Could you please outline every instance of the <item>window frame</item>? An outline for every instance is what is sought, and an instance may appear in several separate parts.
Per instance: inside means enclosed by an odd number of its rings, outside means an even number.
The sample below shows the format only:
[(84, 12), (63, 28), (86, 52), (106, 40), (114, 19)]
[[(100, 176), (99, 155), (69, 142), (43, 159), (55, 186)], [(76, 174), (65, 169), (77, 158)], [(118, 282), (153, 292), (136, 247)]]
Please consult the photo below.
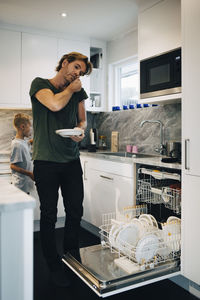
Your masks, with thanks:
[[(120, 106), (122, 109), (121, 104), (121, 89), (120, 82), (121, 78), (120, 73), (120, 68), (128, 65), (134, 63), (136, 67), (135, 69), (138, 73), (139, 75), (139, 66), (138, 57), (136, 56), (132, 56), (127, 58), (111, 64), (109, 64), (108, 81), (108, 88), (109, 86), (108, 93), (108, 108), (110, 112), (112, 110), (112, 106)], [(138, 91), (139, 89), (139, 81), (138, 83)], [(138, 95), (138, 100), (139, 98), (139, 93)]]

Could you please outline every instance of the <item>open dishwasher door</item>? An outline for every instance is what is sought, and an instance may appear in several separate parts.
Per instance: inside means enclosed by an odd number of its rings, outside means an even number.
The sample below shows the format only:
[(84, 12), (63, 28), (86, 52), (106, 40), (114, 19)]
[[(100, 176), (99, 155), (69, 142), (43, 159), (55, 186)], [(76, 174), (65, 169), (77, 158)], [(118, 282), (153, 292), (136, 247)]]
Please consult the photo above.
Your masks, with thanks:
[[(128, 207), (124, 212), (117, 215), (113, 213), (104, 215), (104, 221), (100, 231), (101, 237), (101, 244), (87, 247), (80, 249), (80, 257), (74, 258), (69, 252), (63, 256), (63, 262), (75, 273), (100, 297), (105, 297), (142, 286), (148, 284), (175, 276), (180, 274), (180, 236), (179, 232), (180, 226), (180, 219), (174, 220), (169, 219), (168, 223), (163, 224), (163, 229), (158, 228), (158, 223), (152, 215), (147, 214), (147, 205), (141, 205), (131, 209)], [(129, 235), (129, 243), (123, 239)], [(150, 222), (149, 226), (145, 220)], [(139, 234), (137, 240), (134, 238)], [(140, 230), (137, 232), (137, 227)]]
[[(138, 171), (139, 175), (137, 193), (137, 203), (141, 204), (133, 207), (125, 207), (122, 211), (118, 211), (102, 215), (102, 225), (100, 228), (101, 244), (83, 248), (80, 249), (80, 260), (69, 254), (64, 255), (63, 262), (75, 273), (100, 297), (106, 297), (175, 276), (180, 275), (181, 235), (181, 223), (180, 214), (181, 200), (180, 177), (180, 173), (174, 173), (164, 170), (163, 171), (145, 168), (140, 168)], [(163, 215), (159, 220), (159, 214)]]
[[(105, 297), (119, 293), (142, 286), (148, 284), (175, 276), (180, 274), (179, 260), (170, 260), (162, 263), (143, 270), (123, 256), (119, 258), (118, 253), (112, 253), (110, 249), (99, 244), (93, 246), (82, 248), (80, 250), (80, 261), (79, 261), (69, 254), (63, 255), (63, 262), (75, 273), (100, 297)], [(123, 268), (119, 266), (123, 263)], [(125, 268), (130, 269), (126, 272)]]

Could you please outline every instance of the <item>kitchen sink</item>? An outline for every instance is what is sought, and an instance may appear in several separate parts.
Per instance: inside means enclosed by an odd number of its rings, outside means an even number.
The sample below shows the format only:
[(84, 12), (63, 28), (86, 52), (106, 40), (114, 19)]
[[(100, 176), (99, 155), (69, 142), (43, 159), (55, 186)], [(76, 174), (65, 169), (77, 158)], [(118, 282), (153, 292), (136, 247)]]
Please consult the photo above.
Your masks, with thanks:
[(115, 156), (124, 157), (139, 158), (158, 157), (158, 155), (149, 154), (141, 153), (137, 153), (121, 152), (96, 152), (97, 154), (101, 154), (109, 156)]

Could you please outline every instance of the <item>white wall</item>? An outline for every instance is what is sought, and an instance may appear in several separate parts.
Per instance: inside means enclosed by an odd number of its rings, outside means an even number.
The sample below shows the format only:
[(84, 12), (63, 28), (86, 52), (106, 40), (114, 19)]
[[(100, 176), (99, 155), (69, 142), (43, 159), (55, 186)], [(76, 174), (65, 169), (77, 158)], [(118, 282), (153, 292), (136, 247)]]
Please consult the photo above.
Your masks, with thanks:
[(133, 29), (133, 30), (126, 34), (125, 34), (114, 40), (107, 42), (107, 76), (106, 80), (107, 84), (107, 108), (109, 111), (113, 108), (111, 107), (116, 104), (114, 98), (115, 100), (115, 93), (116, 93), (114, 85), (114, 75), (114, 71), (113, 67), (115, 63), (121, 62), (126, 59), (130, 57), (136, 56), (137, 58), (138, 52), (138, 31)]
[(138, 35), (137, 30), (133, 30), (125, 35), (107, 43), (107, 64), (113, 63), (138, 54)]

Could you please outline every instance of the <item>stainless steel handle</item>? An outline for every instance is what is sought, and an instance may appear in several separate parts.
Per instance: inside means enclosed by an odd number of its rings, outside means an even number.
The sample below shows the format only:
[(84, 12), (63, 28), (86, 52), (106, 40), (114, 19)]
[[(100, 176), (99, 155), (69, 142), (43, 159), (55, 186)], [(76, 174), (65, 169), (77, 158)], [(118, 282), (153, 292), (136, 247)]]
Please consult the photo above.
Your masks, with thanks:
[(86, 163), (88, 163), (88, 161), (84, 161), (83, 170), (84, 180), (87, 180), (86, 173)]
[(186, 170), (190, 170), (190, 168), (188, 164), (188, 158), (189, 150), (188, 152), (189, 148), (188, 149), (189, 145), (189, 141), (191, 141), (189, 139), (185, 139), (185, 168)]
[(112, 180), (114, 179), (111, 177), (106, 176), (102, 175), (100, 175), (100, 177), (105, 179)]

